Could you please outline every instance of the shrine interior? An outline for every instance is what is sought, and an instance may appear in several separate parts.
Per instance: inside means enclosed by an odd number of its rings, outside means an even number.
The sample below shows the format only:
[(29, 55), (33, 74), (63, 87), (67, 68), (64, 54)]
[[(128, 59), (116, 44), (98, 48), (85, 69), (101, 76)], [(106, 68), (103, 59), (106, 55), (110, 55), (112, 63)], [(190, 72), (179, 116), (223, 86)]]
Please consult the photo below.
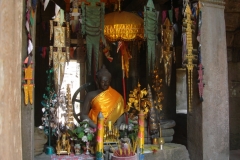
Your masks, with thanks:
[[(167, 83), (166, 75), (163, 62), (160, 63), (160, 47), (155, 50), (159, 50), (159, 54), (156, 54), (155, 66), (159, 69), (159, 76), (162, 80), (161, 89), (163, 96), (160, 118), (164, 120), (171, 120), (175, 121), (174, 132), (171, 142), (184, 145), (188, 150), (188, 126), (193, 124), (188, 122), (188, 117), (191, 116), (187, 107), (187, 91), (183, 94), (183, 86), (187, 88), (187, 84), (186, 77), (188, 76), (186, 70), (183, 65), (182, 52), (182, 27), (183, 16), (182, 14), (183, 0), (153, 0), (156, 10), (159, 11), (158, 22), (160, 25), (162, 18), (162, 11), (174, 8), (179, 8), (179, 13), (177, 18), (173, 16), (173, 22), (176, 28), (174, 36), (175, 60), (172, 60), (172, 69), (170, 74), (171, 78)], [(236, 3), (240, 7), (240, 1), (236, 2), (230, 0), (226, 0), (225, 7), (226, 36), (227, 46), (228, 74), (229, 104), (229, 124), (230, 150), (240, 150), (240, 99), (240, 78), (239, 74), (240, 68), (240, 58), (239, 54), (240, 50), (240, 10), (234, 11), (230, 8)], [(55, 16), (55, 3), (63, 9), (67, 8), (64, 0), (51, 0), (45, 10), (43, 5), (44, 1), (40, 1), (37, 6), (36, 19), (35, 52), (34, 69), (35, 74), (34, 78), (35, 82), (34, 122), (34, 126), (38, 127), (42, 125), (42, 120), (43, 114), (41, 102), (46, 91), (47, 80), (48, 76), (45, 72), (50, 69), (49, 62), (49, 47), (51, 42), (49, 38), (50, 32), (50, 25), (49, 21)], [(148, 71), (147, 53), (147, 44), (146, 40), (137, 39), (128, 42), (131, 52), (131, 58), (129, 61), (129, 70), (128, 77), (125, 77), (126, 96), (127, 100), (131, 91), (140, 84), (142, 89), (153, 85), (153, 72), (154, 68), (151, 66), (151, 72)], [(74, 64), (73, 68), (76, 69), (76, 73), (74, 82), (75, 88), (71, 93), (73, 95), (77, 88), (89, 82), (92, 83), (88, 90), (95, 90), (94, 74), (96, 73), (94, 63), (91, 66), (92, 74), (88, 76), (87, 72), (86, 55), (77, 53), (78, 43), (77, 44), (78, 32), (71, 29), (70, 40), (71, 38), (70, 47), (74, 49), (70, 54), (70, 59)], [(103, 63), (112, 75), (111, 87), (115, 89), (122, 94), (124, 90), (122, 86), (122, 69), (121, 54), (117, 53), (118, 41), (108, 42), (112, 62), (103, 55), (99, 61), (99, 65)], [(133, 13), (143, 19), (144, 6), (147, 4), (147, 0), (123, 0), (121, 3), (121, 11), (125, 11)], [(193, 68), (193, 90), (192, 107), (196, 108), (195, 112), (201, 112), (201, 104), (202, 100), (199, 96), (198, 83), (198, 67)], [(196, 26), (196, 31), (193, 35), (193, 48), (197, 49), (199, 44), (197, 40), (198, 33)], [(105, 6), (105, 15), (114, 11), (114, 4), (110, 4)], [(196, 116), (195, 124), (201, 123), (202, 116)], [(158, 39), (159, 45), (161, 45), (161, 34), (159, 28)], [(199, 134), (196, 126), (195, 132), (197, 139)], [(197, 0), (190, 0), (191, 4), (197, 3)], [(83, 100), (86, 93), (81, 94)], [(202, 99), (204, 100), (204, 90)], [(76, 84), (76, 80), (80, 83)], [(45, 52), (42, 51), (45, 47)]]

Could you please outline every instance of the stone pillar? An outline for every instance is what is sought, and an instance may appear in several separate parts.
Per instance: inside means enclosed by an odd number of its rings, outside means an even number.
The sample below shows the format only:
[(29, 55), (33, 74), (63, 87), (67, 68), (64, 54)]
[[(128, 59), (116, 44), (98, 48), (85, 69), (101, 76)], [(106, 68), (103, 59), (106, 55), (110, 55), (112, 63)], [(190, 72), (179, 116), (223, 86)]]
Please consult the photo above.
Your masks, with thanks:
[(203, 0), (202, 15), (201, 40), (202, 48), (201, 47), (202, 59), (202, 63), (204, 67), (204, 76), (203, 78), (205, 85), (203, 93), (204, 100), (202, 103), (202, 134), (203, 160), (228, 160), (229, 158), (229, 102), (228, 83), (228, 79), (226, 39), (225, 21), (224, 14), (224, 4), (223, 0)]
[[(33, 94), (33, 102), (34, 104), (32, 106), (30, 103), (27, 105), (25, 105), (24, 100), (24, 93), (22, 89), (22, 98), (21, 107), (22, 105), (21, 112), (21, 120), (22, 128), (21, 126), (22, 132), (22, 154), (23, 160), (33, 160), (34, 158), (34, 110), (35, 99), (34, 95), (35, 91), (35, 88), (34, 87)], [(34, 47), (32, 52), (33, 72), (33, 76), (34, 78), (35, 63), (35, 46), (36, 40), (35, 42), (36, 32), (36, 16), (37, 10), (36, 8), (35, 13), (33, 19), (34, 19), (33, 23), (30, 28), (31, 33), (32, 43)], [(25, 25), (26, 21), (27, 20), (23, 19), (22, 24), (23, 29), (22, 34), (22, 60), (23, 60), (27, 57), (28, 49), (28, 45), (27, 34), (25, 31)], [(22, 74), (22, 78), (20, 79), (24, 79), (24, 74)], [(23, 12), (22, 15), (25, 16), (25, 12)], [(26, 4), (24, 4), (24, 9), (26, 6)], [(32, 79), (34, 85), (34, 79), (33, 80)]]
[(0, 135), (1, 139), (0, 148), (0, 160), (22, 160), (22, 149), (21, 116), (21, 84), (22, 62), (21, 54), (22, 50), (22, 23), (23, 3), (26, 1), (7, 0), (9, 1), (1, 1), (0, 4), (1, 11), (0, 18), (0, 54), (0, 74), (1, 72), (0, 81), (0, 95), (1, 99), (0, 104)]

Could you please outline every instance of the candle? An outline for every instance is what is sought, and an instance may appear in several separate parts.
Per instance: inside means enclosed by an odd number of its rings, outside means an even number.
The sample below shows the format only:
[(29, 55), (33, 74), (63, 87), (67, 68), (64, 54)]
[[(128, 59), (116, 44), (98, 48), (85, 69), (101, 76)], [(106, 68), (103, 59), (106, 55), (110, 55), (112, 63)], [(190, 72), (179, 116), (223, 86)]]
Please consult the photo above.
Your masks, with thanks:
[(108, 121), (108, 130), (111, 131), (112, 131), (112, 122), (110, 121)]
[(60, 87), (60, 65), (59, 63), (58, 70), (58, 87)]
[(139, 129), (138, 134), (139, 142), (139, 146), (141, 154), (143, 154), (144, 146), (144, 114), (142, 110), (141, 110), (138, 117)]
[(159, 130), (160, 128), (159, 133), (159, 141), (160, 149), (163, 150), (163, 145), (165, 142), (164, 138), (162, 136), (161, 125), (159, 125)]
[[(97, 146), (96, 150), (101, 156), (103, 152), (103, 144), (104, 128), (104, 118), (102, 113), (101, 112), (98, 114), (97, 125), (97, 144), (96, 148)], [(98, 160), (102, 159), (102, 157), (97, 157)]]

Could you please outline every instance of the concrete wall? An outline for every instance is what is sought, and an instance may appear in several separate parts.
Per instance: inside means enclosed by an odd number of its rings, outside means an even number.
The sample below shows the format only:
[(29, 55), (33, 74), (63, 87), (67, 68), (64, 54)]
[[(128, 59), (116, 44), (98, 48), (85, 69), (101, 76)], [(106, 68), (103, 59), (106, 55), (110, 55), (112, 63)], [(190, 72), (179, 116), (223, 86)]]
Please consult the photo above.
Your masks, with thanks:
[(0, 95), (1, 99), (0, 104), (0, 135), (1, 139), (0, 148), (0, 160), (21, 160), (22, 158), (21, 116), (21, 82), (22, 64), (22, 60), (21, 56), (22, 52), (22, 23), (23, 3), (26, 1), (7, 0), (9, 1), (0, 1), (1, 14), (0, 15), (0, 49), (1, 47), (0, 56), (0, 70), (1, 74), (0, 79)]

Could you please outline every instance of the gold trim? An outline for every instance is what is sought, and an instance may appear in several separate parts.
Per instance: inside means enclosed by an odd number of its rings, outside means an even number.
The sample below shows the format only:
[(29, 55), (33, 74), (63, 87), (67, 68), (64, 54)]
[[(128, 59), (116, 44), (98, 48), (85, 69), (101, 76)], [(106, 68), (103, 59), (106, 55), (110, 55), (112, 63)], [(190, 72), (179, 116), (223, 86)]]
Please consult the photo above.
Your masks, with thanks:
[(111, 41), (124, 40), (129, 41), (133, 40), (137, 38), (143, 39), (144, 35), (144, 30), (143, 25), (133, 24), (116, 24), (114, 25), (105, 25), (104, 28), (104, 34), (107, 39)]

